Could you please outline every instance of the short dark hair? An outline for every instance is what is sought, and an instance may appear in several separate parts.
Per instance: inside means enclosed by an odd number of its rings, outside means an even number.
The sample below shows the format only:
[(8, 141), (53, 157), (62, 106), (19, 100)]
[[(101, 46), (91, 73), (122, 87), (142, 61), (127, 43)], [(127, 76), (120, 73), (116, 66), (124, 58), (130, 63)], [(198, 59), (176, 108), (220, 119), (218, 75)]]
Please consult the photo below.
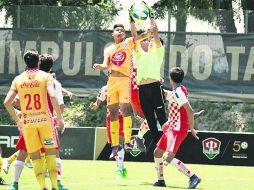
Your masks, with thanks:
[(38, 67), (39, 55), (37, 51), (38, 50), (31, 49), (25, 52), (23, 57), (24, 61), (27, 66), (27, 68), (34, 68)]
[(179, 67), (173, 67), (170, 71), (170, 77), (173, 82), (178, 83), (182, 83), (184, 76), (184, 71)]
[(48, 73), (52, 67), (53, 65), (53, 60), (52, 56), (47, 54), (42, 54), (44, 55), (40, 55), (40, 59), (41, 63), (40, 64), (40, 70), (41, 70)]
[(124, 24), (115, 24), (113, 27), (114, 31), (116, 29), (114, 28), (121, 27), (124, 29), (125, 29), (123, 25)]

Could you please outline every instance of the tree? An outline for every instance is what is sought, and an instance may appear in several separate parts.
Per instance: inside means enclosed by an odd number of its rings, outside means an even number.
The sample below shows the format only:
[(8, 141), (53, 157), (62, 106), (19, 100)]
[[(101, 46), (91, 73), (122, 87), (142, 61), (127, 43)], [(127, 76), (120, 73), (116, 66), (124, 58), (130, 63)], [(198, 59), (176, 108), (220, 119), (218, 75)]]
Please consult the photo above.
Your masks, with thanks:
[[(12, 18), (12, 23), (14, 28), (18, 27), (23, 28), (59, 28), (82, 29), (104, 29), (112, 22), (112, 18), (117, 15), (119, 10), (121, 10), (121, 6), (113, 1), (96, 0), (90, 1), (92, 0), (58, 0), (18, 0), (0, 0), (0, 8), (1, 10), (5, 9), (7, 13), (6, 18), (6, 22), (8, 18)], [(18, 9), (18, 4), (20, 6)]]
[[(244, 11), (251, 10), (248, 13), (248, 26), (244, 26), (247, 27), (249, 33), (252, 33), (250, 32), (254, 33), (254, 24), (253, 26), (254, 20), (254, 1), (252, 0), (242, 0), (241, 3), (242, 7)], [(245, 17), (244, 15), (244, 19), (246, 19)]]

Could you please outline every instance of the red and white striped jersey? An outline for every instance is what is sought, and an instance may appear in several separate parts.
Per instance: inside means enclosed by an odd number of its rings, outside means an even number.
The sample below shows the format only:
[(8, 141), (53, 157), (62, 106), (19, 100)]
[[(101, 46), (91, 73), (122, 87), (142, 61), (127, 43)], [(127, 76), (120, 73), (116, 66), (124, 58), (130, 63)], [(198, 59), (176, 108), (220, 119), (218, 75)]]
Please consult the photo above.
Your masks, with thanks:
[(173, 90), (174, 91), (168, 93), (166, 98), (169, 102), (168, 107), (168, 113), (169, 115), (168, 119), (169, 127), (171, 127), (176, 131), (187, 131), (188, 129), (188, 116), (187, 112), (183, 106), (183, 104), (187, 103), (188, 101), (187, 96), (188, 98), (188, 92), (186, 88), (182, 85), (177, 87)]

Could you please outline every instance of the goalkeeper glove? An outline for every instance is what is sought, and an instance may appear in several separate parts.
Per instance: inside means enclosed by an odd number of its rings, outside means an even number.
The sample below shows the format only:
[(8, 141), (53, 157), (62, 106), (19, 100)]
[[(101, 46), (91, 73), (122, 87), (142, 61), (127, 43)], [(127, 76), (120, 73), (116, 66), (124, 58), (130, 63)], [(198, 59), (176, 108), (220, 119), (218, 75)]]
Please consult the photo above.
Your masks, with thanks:
[(149, 7), (148, 6), (144, 1), (141, 2), (145, 5), (149, 12), (148, 14), (150, 19), (154, 19), (155, 17), (154, 11)]
[(131, 22), (135, 22), (132, 16), (133, 6), (134, 5), (132, 5), (129, 10), (129, 21)]

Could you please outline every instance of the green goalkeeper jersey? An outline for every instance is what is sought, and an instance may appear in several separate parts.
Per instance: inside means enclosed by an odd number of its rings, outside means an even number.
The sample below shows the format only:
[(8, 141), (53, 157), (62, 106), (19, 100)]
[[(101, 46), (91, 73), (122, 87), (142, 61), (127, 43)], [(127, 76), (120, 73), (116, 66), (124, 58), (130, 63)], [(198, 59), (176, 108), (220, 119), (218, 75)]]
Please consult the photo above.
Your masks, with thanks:
[(163, 62), (164, 58), (164, 47), (162, 46), (158, 48), (156, 48), (154, 47), (147, 52), (143, 51), (140, 47), (140, 50), (135, 52), (135, 56), (137, 63), (137, 76), (136, 78), (138, 86), (142, 80), (151, 79), (160, 80), (160, 74), (161, 66)]

